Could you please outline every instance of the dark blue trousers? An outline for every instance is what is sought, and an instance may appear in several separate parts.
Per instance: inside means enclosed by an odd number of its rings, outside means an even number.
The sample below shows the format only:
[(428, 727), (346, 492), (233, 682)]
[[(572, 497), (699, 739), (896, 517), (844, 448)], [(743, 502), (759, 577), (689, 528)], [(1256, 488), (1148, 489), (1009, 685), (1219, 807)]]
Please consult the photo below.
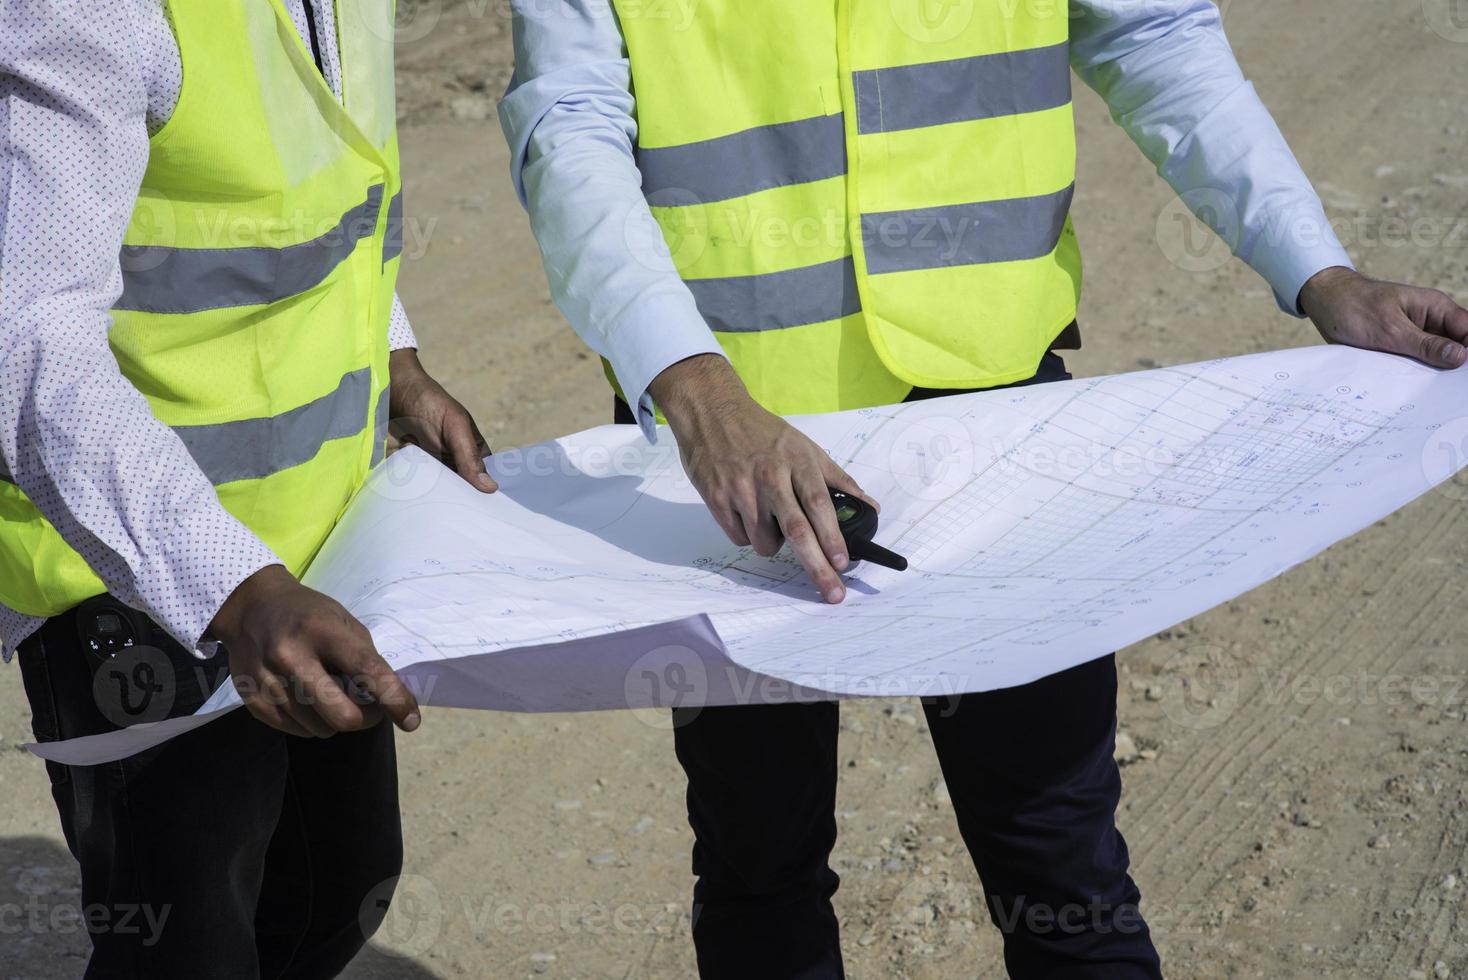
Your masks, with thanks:
[[(1024, 686), (925, 702), (927, 721), (961, 832), (978, 871), (991, 920), (1003, 933), (1005, 963), (1011, 977), (1031, 980), (1138, 980), (1161, 977), (1159, 959), (1138, 908), (1139, 892), (1128, 874), (1128, 849), (1113, 820), (1122, 784), (1113, 756), (1117, 686), (1114, 657), (1108, 656)], [(693, 934), (703, 980), (829, 980), (844, 977), (837, 922), (831, 901), (840, 881), (827, 862), (836, 838), (838, 704), (816, 703), (685, 709), (675, 712), (675, 748), (688, 779), (688, 816), (695, 835)], [(1059, 355), (1048, 354), (1030, 384), (1069, 378)], [(918, 390), (912, 399), (954, 393)], [(619, 404), (617, 421), (631, 421), (631, 413)]]
[[(1129, 852), (1113, 821), (1121, 787), (1113, 752), (1116, 681), (1114, 657), (1108, 656), (1022, 687), (925, 702), (926, 717), (963, 838), (978, 870), (991, 920), (1003, 933), (1005, 962), (1010, 976), (1027, 980), (1159, 978), (1159, 961), (1138, 906), (1139, 892), (1127, 872)], [(703, 980), (746, 980), (751, 977), (821, 980), (844, 977), (836, 917), (831, 904), (839, 879), (827, 862), (836, 837), (838, 704), (826, 703), (683, 709), (675, 719), (675, 747), (688, 777), (688, 815), (695, 834), (693, 933)]]

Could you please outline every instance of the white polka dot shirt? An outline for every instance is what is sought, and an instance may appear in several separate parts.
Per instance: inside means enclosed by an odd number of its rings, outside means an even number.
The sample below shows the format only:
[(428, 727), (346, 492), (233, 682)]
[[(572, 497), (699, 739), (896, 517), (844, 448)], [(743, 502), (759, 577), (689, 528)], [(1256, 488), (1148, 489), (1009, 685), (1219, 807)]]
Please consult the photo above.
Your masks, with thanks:
[[(119, 249), (148, 160), (148, 137), (170, 117), (182, 86), (181, 58), (161, 0), (30, 0), (0, 5), (0, 421), (0, 477), (18, 485), (117, 598), (147, 613), (188, 649), (211, 651), (201, 638), (225, 598), (250, 574), (281, 559), (225, 509), (178, 437), (154, 418), (143, 396), (122, 376), (106, 341), (111, 309), (121, 292)], [(306, 2), (311, 4), (322, 74), (340, 98), (340, 65), (331, 0), (284, 0), (298, 31), (310, 46)], [(0, 605), (0, 648), (5, 659), (42, 621)], [(391, 349), (418, 346), (405, 314), (395, 298), (389, 331)]]

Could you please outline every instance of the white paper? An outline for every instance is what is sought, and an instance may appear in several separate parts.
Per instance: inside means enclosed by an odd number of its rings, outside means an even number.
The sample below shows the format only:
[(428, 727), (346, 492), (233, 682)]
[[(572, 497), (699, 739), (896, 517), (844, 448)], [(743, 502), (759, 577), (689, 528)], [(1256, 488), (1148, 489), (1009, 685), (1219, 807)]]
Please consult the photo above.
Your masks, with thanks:
[[(530, 712), (757, 702), (816, 697), (941, 695), (1019, 685), (1119, 649), (1251, 589), (1406, 504), (1468, 463), (1468, 371), (1439, 372), (1404, 359), (1339, 347), (1314, 347), (1106, 377), (793, 419), (883, 504), (878, 542), (910, 558), (906, 573), (863, 564), (850, 573), (845, 603), (824, 605), (787, 550), (770, 560), (728, 543), (684, 475), (669, 431), (650, 447), (634, 426), (606, 426), (490, 459), (501, 492), (483, 496), (416, 449), (397, 453), (374, 473), (305, 579), (341, 601), (370, 628), (380, 650), (427, 704)], [(46, 758), (94, 763), (172, 736), (188, 720), (37, 748)]]

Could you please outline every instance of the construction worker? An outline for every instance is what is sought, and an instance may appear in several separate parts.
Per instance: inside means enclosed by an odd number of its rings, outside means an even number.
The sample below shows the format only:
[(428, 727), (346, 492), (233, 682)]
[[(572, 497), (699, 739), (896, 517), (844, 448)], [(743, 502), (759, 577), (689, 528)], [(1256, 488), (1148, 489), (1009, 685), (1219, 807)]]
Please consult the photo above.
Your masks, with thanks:
[(17, 648), (37, 739), (53, 741), (194, 712), (228, 671), (250, 709), (116, 764), (48, 768), (67, 843), (81, 865), (81, 911), (93, 944), (86, 977), (137, 980), (304, 980), (337, 976), (385, 914), (402, 855), (392, 724), (412, 732), (421, 721), (416, 703), (376, 651), (367, 630), (336, 602), (296, 581), (386, 447), (389, 417), (412, 417), (415, 437), (482, 490), (492, 490), (472, 419), (417, 363), (413, 333), (394, 296), (403, 226), (393, 97), (392, 0), (42, 0), (0, 6), (0, 473), (0, 636), (7, 661)]
[[(673, 428), (689, 476), (732, 541), (768, 556), (787, 542), (826, 601), (841, 602), (847, 560), (826, 487), (861, 493), (854, 481), (780, 415), (838, 410), (1068, 377), (1057, 350), (1076, 346), (1081, 255), (1069, 216), (1076, 169), (1070, 70), (1101, 94), (1119, 123), (1184, 199), (1211, 204), (1202, 215), (1273, 288), (1285, 313), (1309, 316), (1328, 341), (1402, 353), (1445, 368), (1463, 363), (1468, 314), (1442, 292), (1374, 281), (1355, 272), (1278, 129), (1235, 63), (1215, 6), (1205, 0), (998, 3), (994, 0), (704, 0), (690, 5), (603, 0), (514, 0), (516, 71), (500, 110), (516, 186), (529, 211), (555, 301), (574, 328), (607, 362), (622, 420), (639, 423), (651, 440), (660, 413)], [(1113, 754), (1116, 676), (1110, 655), (1023, 687), (927, 704), (927, 720), (960, 825), (1015, 977), (1158, 977), (1161, 972), (1114, 816), (1121, 785)], [(693, 935), (703, 978), (827, 978), (843, 976), (828, 855), (835, 837), (837, 705), (822, 703), (708, 708), (678, 716), (674, 744), (687, 776), (695, 883)]]

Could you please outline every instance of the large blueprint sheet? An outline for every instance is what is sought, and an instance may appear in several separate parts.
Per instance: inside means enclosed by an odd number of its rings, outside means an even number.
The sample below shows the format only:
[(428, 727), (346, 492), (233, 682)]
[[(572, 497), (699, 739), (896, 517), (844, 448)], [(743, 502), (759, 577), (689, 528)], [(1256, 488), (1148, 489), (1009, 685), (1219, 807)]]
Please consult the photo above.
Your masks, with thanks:
[[(605, 426), (490, 460), (502, 491), (486, 498), (416, 449), (399, 452), (377, 470), (307, 575), (307, 582), (339, 599), (370, 627), (380, 649), (428, 704), (528, 711), (658, 707), (837, 696), (912, 696), (978, 691), (1025, 683), (1128, 645), (1252, 588), (1401, 507), (1468, 463), (1468, 371), (1440, 372), (1400, 358), (1337, 347), (1313, 347), (1107, 377), (795, 419), (882, 503), (881, 543), (911, 559), (906, 573), (859, 564), (841, 606), (823, 605), (787, 551), (769, 560), (727, 541), (684, 476), (670, 432), (649, 447), (635, 427)], [(90, 761), (125, 753), (200, 722), (197, 717), (42, 749), (50, 757)], [(222, 690), (209, 710), (228, 710), (233, 691)]]

